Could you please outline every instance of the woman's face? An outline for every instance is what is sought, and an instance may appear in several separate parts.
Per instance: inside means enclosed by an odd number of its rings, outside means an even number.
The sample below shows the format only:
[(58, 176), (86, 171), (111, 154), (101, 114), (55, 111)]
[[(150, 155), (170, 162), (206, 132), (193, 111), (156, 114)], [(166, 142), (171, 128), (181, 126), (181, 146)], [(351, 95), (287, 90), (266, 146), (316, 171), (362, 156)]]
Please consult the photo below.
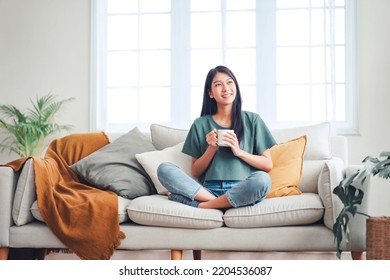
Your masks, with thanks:
[(211, 89), (209, 93), (210, 98), (214, 98), (216, 100), (217, 104), (225, 105), (229, 105), (233, 103), (235, 99), (236, 95), (236, 86), (232, 78), (226, 74), (218, 72), (212, 80)]

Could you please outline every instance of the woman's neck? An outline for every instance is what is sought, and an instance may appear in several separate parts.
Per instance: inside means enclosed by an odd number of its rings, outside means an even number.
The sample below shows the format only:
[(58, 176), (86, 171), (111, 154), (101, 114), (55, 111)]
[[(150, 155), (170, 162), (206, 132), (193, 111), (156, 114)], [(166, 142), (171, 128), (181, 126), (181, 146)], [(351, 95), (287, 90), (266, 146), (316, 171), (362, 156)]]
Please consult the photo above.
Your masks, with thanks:
[(232, 124), (231, 119), (232, 114), (232, 110), (230, 106), (230, 108), (227, 108), (227, 106), (219, 106), (217, 112), (212, 116), (215, 122), (221, 126), (224, 127), (230, 128)]

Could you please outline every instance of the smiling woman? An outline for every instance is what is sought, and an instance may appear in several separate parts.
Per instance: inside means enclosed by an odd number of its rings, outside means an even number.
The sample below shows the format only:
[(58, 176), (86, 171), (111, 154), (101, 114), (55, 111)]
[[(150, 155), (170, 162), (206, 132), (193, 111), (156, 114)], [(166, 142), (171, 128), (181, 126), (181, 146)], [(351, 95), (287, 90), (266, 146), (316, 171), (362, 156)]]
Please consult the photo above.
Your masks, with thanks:
[(92, 7), (94, 18), (92, 32), (94, 61), (92, 85), (94, 128), (114, 132), (125, 132), (135, 126), (146, 131), (151, 123), (157, 122), (177, 127), (188, 127), (199, 114), (202, 98), (203, 73), (215, 65), (226, 65), (233, 69), (240, 80), (245, 110), (260, 112), (273, 128), (332, 120), (340, 132), (351, 133), (356, 130), (357, 112), (354, 73), (355, 0), (258, 1), (252, 0), (239, 1), (227, 0), (215, 0), (211, 1), (189, 0), (101, 1), (94, 0)]

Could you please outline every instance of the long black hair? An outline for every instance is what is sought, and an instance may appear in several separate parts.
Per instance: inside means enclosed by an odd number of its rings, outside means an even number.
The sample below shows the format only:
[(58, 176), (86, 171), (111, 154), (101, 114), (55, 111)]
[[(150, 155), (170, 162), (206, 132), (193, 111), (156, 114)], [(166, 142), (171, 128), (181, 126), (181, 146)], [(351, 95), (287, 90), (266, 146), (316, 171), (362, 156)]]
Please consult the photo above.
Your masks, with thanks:
[(217, 73), (223, 73), (229, 76), (234, 82), (236, 86), (236, 95), (235, 99), (233, 103), (232, 114), (231, 119), (232, 127), (239, 141), (242, 139), (244, 131), (243, 127), (242, 114), (242, 100), (240, 91), (238, 83), (236, 78), (232, 71), (228, 68), (224, 66), (218, 66), (208, 71), (204, 87), (203, 103), (201, 112), (201, 116), (210, 115), (214, 115), (217, 111), (217, 104), (214, 98), (211, 98), (209, 94), (210, 93), (213, 79)]

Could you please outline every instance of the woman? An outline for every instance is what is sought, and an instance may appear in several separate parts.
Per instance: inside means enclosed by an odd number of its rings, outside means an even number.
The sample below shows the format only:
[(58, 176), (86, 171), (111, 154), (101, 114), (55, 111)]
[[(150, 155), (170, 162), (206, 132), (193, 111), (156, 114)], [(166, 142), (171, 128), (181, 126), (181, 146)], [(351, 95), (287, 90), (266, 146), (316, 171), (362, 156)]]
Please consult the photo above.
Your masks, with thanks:
[[(192, 177), (197, 178), (199, 182), (193, 179), (172, 163), (162, 163), (158, 169), (158, 176), (161, 183), (171, 193), (168, 199), (200, 208), (208, 208), (223, 209), (248, 205), (252, 205), (261, 201), (269, 192), (271, 181), (267, 172), (271, 170), (273, 166), (269, 148), (275, 145), (275, 141), (268, 129), (258, 114), (241, 110), (241, 96), (238, 83), (232, 71), (223, 65), (210, 70), (206, 78), (201, 116), (195, 120), (190, 129), (184, 144), (182, 152), (192, 157)], [(225, 135), (223, 140), (228, 147), (219, 147), (217, 143), (217, 129), (230, 129), (234, 131)]]

